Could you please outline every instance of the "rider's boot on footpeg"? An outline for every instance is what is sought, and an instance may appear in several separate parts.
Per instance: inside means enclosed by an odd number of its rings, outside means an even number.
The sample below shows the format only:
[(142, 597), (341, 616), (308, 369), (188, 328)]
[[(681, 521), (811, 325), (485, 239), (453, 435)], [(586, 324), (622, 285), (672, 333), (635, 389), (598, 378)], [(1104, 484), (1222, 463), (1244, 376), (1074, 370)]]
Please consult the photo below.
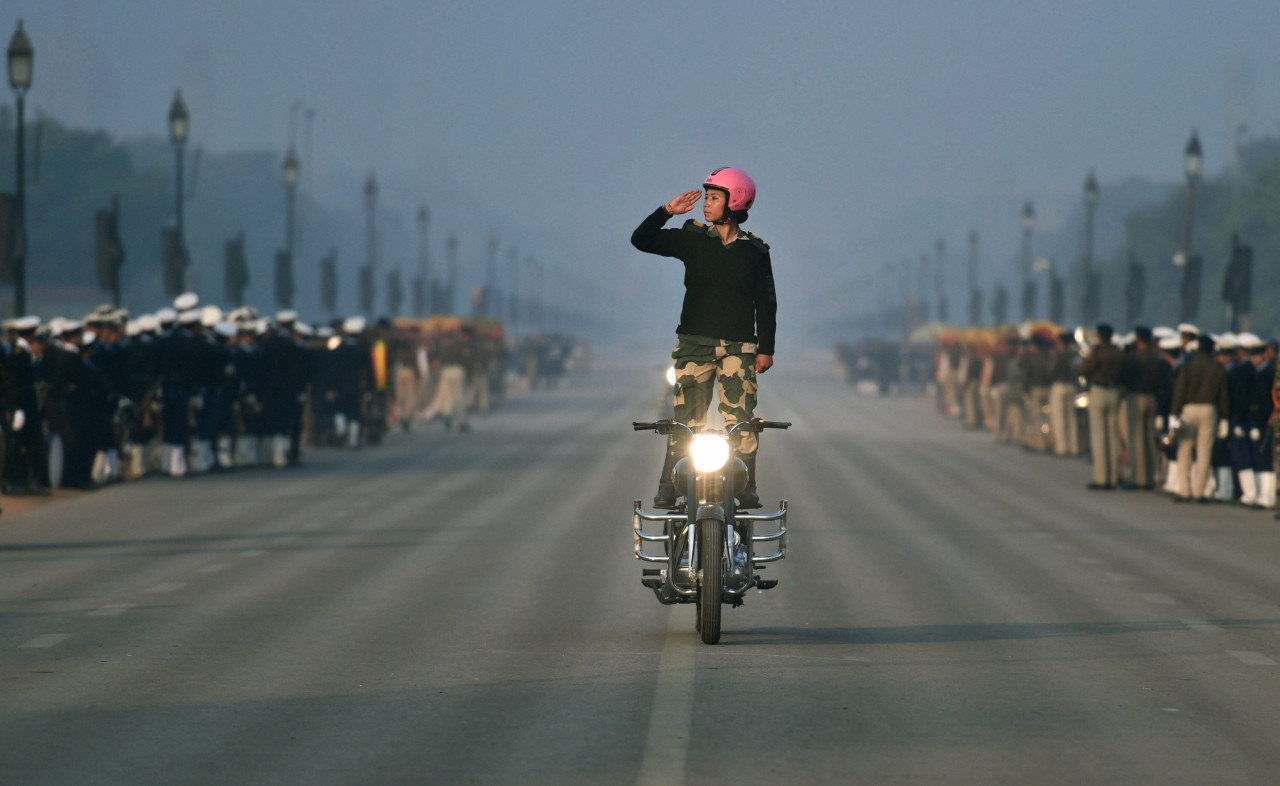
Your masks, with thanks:
[(761, 508), (761, 504), (756, 487), (756, 464), (757, 454), (753, 453), (742, 458), (748, 469), (748, 480), (746, 486), (737, 492), (736, 496), (740, 508), (745, 509)]
[(669, 445), (666, 453), (657, 491), (654, 500), (654, 508), (665, 509), (672, 509), (676, 507), (676, 500), (678, 495), (671, 477), (672, 471), (678, 459), (678, 455), (674, 447)]

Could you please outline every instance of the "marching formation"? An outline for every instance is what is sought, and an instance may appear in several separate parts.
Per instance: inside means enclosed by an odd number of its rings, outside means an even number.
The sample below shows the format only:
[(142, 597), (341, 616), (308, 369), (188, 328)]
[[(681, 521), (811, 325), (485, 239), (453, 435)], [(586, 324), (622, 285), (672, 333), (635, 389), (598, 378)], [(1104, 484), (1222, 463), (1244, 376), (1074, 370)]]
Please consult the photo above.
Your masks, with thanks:
[(0, 461), (0, 491), (8, 495), (47, 495), (54, 486), (83, 489), (154, 474), (177, 477), (242, 467), (301, 465), (302, 444), (353, 449), (379, 442), (391, 427), (408, 431), (412, 423), (441, 420), (447, 429), (469, 430), (468, 412), (484, 413), (501, 401), (511, 385), (552, 385), (584, 355), (573, 339), (535, 336), (516, 346), (507, 345), (499, 322), (446, 317), (369, 323), (359, 316), (312, 328), (288, 310), (267, 319), (248, 306), (227, 313), (189, 293), (179, 296), (171, 308), (133, 318), (125, 311), (103, 305), (82, 320), (56, 318), (44, 323), (34, 315), (5, 321), (0, 350), (0, 423), (4, 436)]
[(1276, 504), (1276, 340), (1265, 341), (1251, 333), (1207, 334), (1191, 324), (1151, 328), (1140, 326), (1121, 336), (1107, 323), (1069, 333), (1050, 323), (1027, 323), (1019, 329), (941, 329), (932, 338), (930, 374), (921, 374), (922, 343), (904, 346), (875, 341), (841, 347), (839, 355), (849, 378), (871, 391), (932, 387), (939, 411), (970, 429), (990, 430), (996, 442), (1061, 456), (1090, 455), (1094, 471), (1088, 490), (1160, 490), (1172, 496), (1174, 502), (1227, 502), (1274, 511)]

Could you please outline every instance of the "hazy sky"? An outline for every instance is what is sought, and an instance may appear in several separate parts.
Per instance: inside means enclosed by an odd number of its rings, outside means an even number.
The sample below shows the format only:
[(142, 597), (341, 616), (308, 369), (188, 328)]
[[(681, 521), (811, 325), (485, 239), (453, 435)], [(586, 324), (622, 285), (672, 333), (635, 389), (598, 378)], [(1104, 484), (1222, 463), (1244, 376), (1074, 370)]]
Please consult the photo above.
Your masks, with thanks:
[[(1181, 151), (1193, 125), (1201, 133), (1209, 171), (1228, 165), (1236, 122), (1248, 122), (1250, 133), (1275, 135), (1280, 117), (1280, 3), (1275, 0), (1004, 2), (966, 0), (847, 2), (469, 2), (286, 0), (7, 0), (3, 25), (23, 17), (36, 49), (35, 82), (29, 102), (62, 119), (128, 136), (162, 135), (173, 91), (181, 86), (191, 108), (194, 140), (214, 150), (286, 148), (290, 105), (299, 100), (315, 110), (313, 171), (361, 177), (372, 167), (408, 212), (425, 193), (463, 193), (462, 205), (435, 205), (437, 216), (456, 208), (489, 213), (513, 235), (541, 225), (564, 236), (584, 263), (637, 268), (626, 237), (644, 214), (720, 165), (739, 165), (755, 175), (760, 191), (750, 227), (773, 243), (783, 296), (822, 287), (831, 280), (806, 273), (880, 264), (864, 243), (886, 219), (923, 201), (1038, 196), (1070, 203), (1090, 167), (1104, 183), (1134, 175), (1173, 179), (1181, 176)], [(1017, 214), (1008, 217), (1010, 244), (1016, 239)]]

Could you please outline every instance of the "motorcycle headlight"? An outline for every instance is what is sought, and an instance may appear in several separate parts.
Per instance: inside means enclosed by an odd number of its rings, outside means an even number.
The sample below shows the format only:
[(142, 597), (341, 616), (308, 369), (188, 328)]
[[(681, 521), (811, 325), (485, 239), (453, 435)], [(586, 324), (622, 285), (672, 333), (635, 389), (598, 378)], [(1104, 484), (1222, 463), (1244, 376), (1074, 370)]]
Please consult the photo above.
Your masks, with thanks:
[(710, 472), (720, 469), (728, 461), (730, 450), (727, 440), (722, 436), (715, 434), (702, 434), (695, 437), (692, 442), (690, 452), (695, 468), (700, 472)]

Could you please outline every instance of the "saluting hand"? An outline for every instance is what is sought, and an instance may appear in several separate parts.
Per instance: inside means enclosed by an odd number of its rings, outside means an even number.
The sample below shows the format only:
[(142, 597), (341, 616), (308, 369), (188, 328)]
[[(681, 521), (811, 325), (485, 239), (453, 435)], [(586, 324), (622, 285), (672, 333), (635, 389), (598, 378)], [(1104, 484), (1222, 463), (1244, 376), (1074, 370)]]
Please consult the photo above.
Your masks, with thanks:
[(666, 210), (673, 215), (677, 215), (689, 212), (701, 197), (701, 191), (695, 189), (683, 193), (669, 201), (665, 206)]

